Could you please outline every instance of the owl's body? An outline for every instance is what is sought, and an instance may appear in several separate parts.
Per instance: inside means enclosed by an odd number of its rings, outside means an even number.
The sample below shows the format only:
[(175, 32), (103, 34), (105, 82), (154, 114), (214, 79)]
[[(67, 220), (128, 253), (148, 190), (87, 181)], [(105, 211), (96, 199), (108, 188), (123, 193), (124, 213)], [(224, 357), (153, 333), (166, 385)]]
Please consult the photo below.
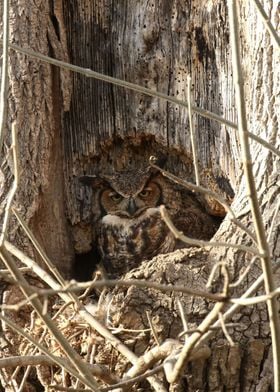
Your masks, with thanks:
[(105, 215), (100, 222), (98, 230), (98, 246), (100, 251), (104, 266), (107, 272), (115, 276), (126, 272), (138, 266), (142, 260), (148, 260), (160, 253), (166, 253), (173, 250), (175, 245), (175, 238), (161, 219), (158, 208), (150, 208), (134, 219), (123, 218), (113, 215)]
[(99, 176), (86, 176), (82, 180), (93, 187), (95, 198), (95, 208), (98, 207), (99, 213), (95, 213), (96, 217), (95, 221), (97, 245), (104, 267), (108, 274), (116, 277), (136, 267), (144, 260), (148, 260), (159, 254), (170, 252), (179, 247), (174, 236), (161, 218), (159, 206), (164, 204), (169, 212), (174, 224), (187, 235), (194, 238), (211, 238), (216, 228), (214, 221), (208, 216), (192, 194), (184, 194), (159, 173), (153, 173), (148, 170), (144, 171), (137, 170), (118, 173), (111, 176), (107, 175)]

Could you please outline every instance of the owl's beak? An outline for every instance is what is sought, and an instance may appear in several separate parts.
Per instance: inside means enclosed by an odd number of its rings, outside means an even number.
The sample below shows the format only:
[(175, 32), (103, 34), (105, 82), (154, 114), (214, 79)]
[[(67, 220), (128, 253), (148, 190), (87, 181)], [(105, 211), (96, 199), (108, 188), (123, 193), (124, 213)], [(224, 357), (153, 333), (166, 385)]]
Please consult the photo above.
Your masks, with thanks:
[(127, 209), (128, 212), (132, 217), (138, 209), (138, 207), (136, 205), (135, 201), (133, 199), (129, 199), (129, 201)]

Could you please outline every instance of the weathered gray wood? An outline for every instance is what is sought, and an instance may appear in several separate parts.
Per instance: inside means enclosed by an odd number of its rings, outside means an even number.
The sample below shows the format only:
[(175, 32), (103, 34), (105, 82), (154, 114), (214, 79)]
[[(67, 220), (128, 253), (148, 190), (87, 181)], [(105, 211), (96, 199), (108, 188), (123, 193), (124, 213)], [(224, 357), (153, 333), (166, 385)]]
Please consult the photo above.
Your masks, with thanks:
[[(71, 60), (76, 64), (148, 87), (183, 100), (187, 98), (187, 74), (192, 76), (194, 104), (232, 119), (232, 96), (225, 95), (225, 88), (232, 92), (232, 79), (225, 76), (230, 74), (226, 49), (228, 44), (228, 30), (225, 5), (206, 1), (198, 8), (195, 2), (190, 3), (182, 1), (131, 1), (111, 2), (82, 0), (72, 2), (71, 7), (65, 2), (64, 9)], [(159, 144), (177, 149), (191, 157), (190, 137), (186, 110), (163, 101), (138, 94), (97, 81), (85, 79), (81, 76), (74, 76), (74, 91), (71, 110), (65, 117), (66, 149), (72, 163), (75, 157), (82, 161), (86, 158), (101, 154), (110, 142), (117, 142), (118, 138), (154, 136)], [(220, 130), (220, 124), (195, 116), (195, 123), (198, 135), (199, 156), (202, 167), (215, 168), (220, 160), (219, 167), (228, 174), (228, 166), (233, 166), (230, 143), (223, 143), (228, 132), (231, 140), (234, 133), (229, 130), (225, 132)]]
[[(204, 5), (179, 1), (148, 2), (144, 1), (118, 1), (82, 1), (64, 2), (64, 12), (71, 62), (113, 76), (174, 96), (183, 101), (187, 99), (187, 75), (192, 75), (193, 104), (212, 111), (231, 120), (234, 119), (232, 79), (226, 76), (230, 73), (226, 47), (228, 43), (228, 30), (225, 5), (206, 1)], [(184, 178), (194, 180), (194, 176), (187, 109), (99, 81), (87, 79), (80, 75), (73, 75), (73, 93), (70, 111), (64, 115), (63, 136), (65, 151), (66, 186), (69, 218), (74, 227), (72, 231), (77, 244), (82, 236), (86, 236), (84, 227), (79, 228), (79, 221), (90, 218), (90, 195), (86, 199), (82, 186), (75, 181), (75, 176), (102, 171), (121, 170), (125, 168), (147, 165), (150, 155), (167, 157), (166, 168)], [(198, 141), (198, 153), (202, 180), (205, 185), (212, 182), (221, 193), (216, 177), (227, 178), (235, 188), (238, 161), (237, 136), (234, 130), (225, 128), (216, 122), (194, 115), (194, 124)], [(91, 237), (83, 246), (76, 245), (76, 251), (88, 251)]]

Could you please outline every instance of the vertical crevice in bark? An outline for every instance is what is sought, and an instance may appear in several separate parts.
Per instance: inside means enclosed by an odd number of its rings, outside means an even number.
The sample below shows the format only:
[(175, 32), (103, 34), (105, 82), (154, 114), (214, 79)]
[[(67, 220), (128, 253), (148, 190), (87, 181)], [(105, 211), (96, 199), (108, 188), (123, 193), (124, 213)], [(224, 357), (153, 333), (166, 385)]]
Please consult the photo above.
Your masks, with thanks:
[(65, 197), (63, 167), (63, 151), (61, 137), (61, 114), (63, 109), (60, 80), (60, 73), (58, 68), (52, 68), (52, 103), (53, 109), (52, 113), (54, 122), (54, 134), (51, 141), (50, 152), (50, 166), (47, 174), (46, 172), (48, 185), (40, 194), (39, 200), (39, 207), (32, 219), (31, 226), (39, 241), (44, 247), (48, 255), (54, 263), (66, 277), (70, 278), (72, 274), (72, 267), (74, 259), (74, 253), (70, 232), (66, 218), (65, 203)]

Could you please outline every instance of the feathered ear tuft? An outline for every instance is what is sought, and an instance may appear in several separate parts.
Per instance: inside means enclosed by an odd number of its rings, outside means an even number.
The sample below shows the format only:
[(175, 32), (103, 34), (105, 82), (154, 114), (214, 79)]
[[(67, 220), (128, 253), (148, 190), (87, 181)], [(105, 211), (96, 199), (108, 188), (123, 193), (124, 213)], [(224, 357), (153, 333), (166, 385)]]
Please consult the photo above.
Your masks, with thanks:
[(97, 175), (87, 175), (79, 177), (79, 181), (83, 184), (89, 186), (96, 186), (104, 182), (104, 180)]

